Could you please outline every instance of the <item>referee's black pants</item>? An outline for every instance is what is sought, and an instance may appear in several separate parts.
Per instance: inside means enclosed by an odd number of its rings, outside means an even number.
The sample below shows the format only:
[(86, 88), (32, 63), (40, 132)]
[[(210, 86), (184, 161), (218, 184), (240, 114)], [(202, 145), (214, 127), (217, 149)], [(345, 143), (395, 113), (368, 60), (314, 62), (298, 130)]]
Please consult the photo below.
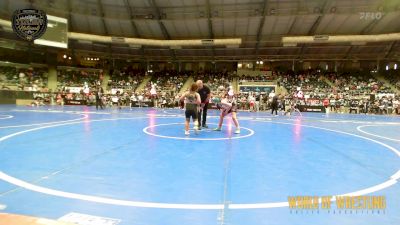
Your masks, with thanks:
[(271, 107), (271, 114), (273, 114), (275, 110), (275, 116), (276, 114), (277, 116), (278, 109), (278, 105), (274, 104), (272, 104)]
[(198, 116), (198, 120), (199, 126), (204, 126), (206, 125), (207, 111), (208, 107), (208, 103), (206, 103), (203, 108), (204, 109), (200, 109)]
[(103, 103), (101, 99), (97, 99), (96, 97), (96, 108), (97, 110), (99, 105), (102, 110), (103, 108)]

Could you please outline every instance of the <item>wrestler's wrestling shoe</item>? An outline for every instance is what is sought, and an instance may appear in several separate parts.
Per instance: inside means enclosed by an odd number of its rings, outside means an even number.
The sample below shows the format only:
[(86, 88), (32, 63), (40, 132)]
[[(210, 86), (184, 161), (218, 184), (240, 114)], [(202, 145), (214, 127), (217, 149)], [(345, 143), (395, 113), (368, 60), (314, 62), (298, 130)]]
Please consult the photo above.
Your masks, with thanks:
[(199, 126), (194, 126), (194, 129), (193, 127), (195, 134), (198, 134), (199, 129), (200, 130)]
[(221, 127), (216, 127), (218, 128), (214, 128), (213, 131), (221, 131), (222, 130)]
[(234, 133), (235, 134), (240, 134), (240, 128), (237, 128)]

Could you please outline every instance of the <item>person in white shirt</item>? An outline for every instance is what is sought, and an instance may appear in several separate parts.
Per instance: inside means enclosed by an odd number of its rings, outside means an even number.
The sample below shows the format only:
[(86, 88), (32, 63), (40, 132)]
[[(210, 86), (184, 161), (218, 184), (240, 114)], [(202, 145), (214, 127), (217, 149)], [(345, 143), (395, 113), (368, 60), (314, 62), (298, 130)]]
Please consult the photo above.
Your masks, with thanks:
[(151, 83), (151, 88), (150, 90), (151, 98), (153, 101), (153, 103), (154, 107), (158, 107), (157, 104), (158, 104), (157, 93), (157, 88), (156, 90), (157, 84), (153, 83)]
[(221, 131), (223, 122), (225, 116), (229, 114), (232, 114), (232, 120), (235, 126), (236, 126), (236, 130), (233, 132), (236, 134), (240, 134), (240, 127), (239, 122), (237, 118), (237, 102), (235, 97), (227, 94), (226, 93), (223, 99), (221, 99), (221, 103), (217, 105), (217, 109), (218, 107), (220, 110), (220, 116), (219, 123), (217, 128), (213, 129), (215, 131)]
[(143, 95), (141, 94), (140, 93), (137, 97), (139, 108), (143, 107), (142, 106), (142, 103), (144, 99)]
[(132, 93), (130, 97), (130, 110), (132, 110), (132, 105), (135, 104), (133, 103), (137, 101), (136, 97), (134, 93)]
[(275, 96), (275, 92), (273, 91), (271, 91), (271, 94), (270, 92), (268, 97), (271, 99)]
[(163, 98), (161, 105), (161, 108), (166, 108), (167, 106), (167, 102), (166, 98)]
[(119, 96), (118, 94), (115, 95), (111, 96), (111, 100), (112, 104), (111, 102), (112, 105), (117, 105), (118, 108), (121, 108), (120, 105), (119, 99), (120, 101)]
[(330, 111), (336, 111), (336, 106), (335, 108), (336, 104), (336, 101), (334, 97), (331, 97), (330, 100), (329, 105), (330, 103)]
[(155, 84), (151, 83), (150, 95), (151, 94), (153, 96), (157, 95), (157, 93), (156, 86), (158, 86), (154, 83)]
[(88, 86), (87, 82), (84, 82), (83, 91), (85, 94), (89, 94), (90, 90), (89, 86)]
[(248, 98), (249, 106), (250, 106), (249, 111), (251, 112), (255, 112), (255, 98), (253, 94), (250, 94)]
[(296, 97), (299, 99), (303, 99), (304, 97), (304, 95), (302, 91), (300, 89), (297, 93)]

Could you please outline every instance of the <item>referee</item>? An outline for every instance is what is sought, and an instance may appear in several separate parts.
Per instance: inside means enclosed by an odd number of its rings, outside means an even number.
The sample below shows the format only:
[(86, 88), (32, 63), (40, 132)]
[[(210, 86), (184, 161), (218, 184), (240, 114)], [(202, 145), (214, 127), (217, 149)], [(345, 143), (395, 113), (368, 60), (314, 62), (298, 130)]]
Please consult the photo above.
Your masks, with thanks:
[(103, 104), (102, 97), (104, 92), (102, 87), (99, 86), (96, 91), (95, 93), (96, 103), (96, 110), (98, 110), (99, 105), (102, 110), (104, 105)]
[(201, 80), (197, 80), (196, 83), (198, 87), (198, 92), (200, 96), (201, 100), (201, 105), (198, 117), (199, 127), (200, 130), (202, 128), (200, 127), (207, 128), (209, 127), (206, 125), (206, 121), (208, 105), (211, 95), (210, 88), (205, 85), (203, 85), (203, 81)]

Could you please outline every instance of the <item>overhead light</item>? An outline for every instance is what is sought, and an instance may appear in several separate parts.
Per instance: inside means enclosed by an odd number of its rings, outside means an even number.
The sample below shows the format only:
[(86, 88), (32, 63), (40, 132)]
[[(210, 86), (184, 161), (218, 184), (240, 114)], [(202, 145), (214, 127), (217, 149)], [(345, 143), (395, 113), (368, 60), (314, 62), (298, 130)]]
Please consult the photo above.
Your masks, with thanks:
[(50, 41), (42, 39), (36, 39), (35, 41), (34, 39), (34, 44), (41, 45), (56, 47), (61, 48), (68, 48), (68, 43), (64, 43), (55, 41)]
[(259, 64), (259, 61), (256, 61), (256, 64)]
[(355, 41), (357, 42), (351, 42), (351, 45), (355, 45), (360, 46), (365, 45), (368, 43), (364, 41), (363, 42), (359, 42)]
[(397, 70), (397, 64), (394, 64), (394, 69)]
[(69, 57), (67, 58), (70, 60), (73, 58)]
[(111, 37), (112, 39), (112, 43), (122, 44), (125, 43), (125, 38), (121, 37), (113, 37), (115, 36)]
[(288, 36), (282, 37), (283, 44), (288, 43), (314, 43), (318, 42), (335, 43), (342, 43), (344, 42), (358, 44), (356, 45), (364, 44), (361, 42), (381, 42), (396, 41), (400, 40), (400, 33), (389, 33), (385, 34), (381, 34), (361, 35), (326, 35), (304, 36)]
[[(131, 44), (136, 45), (163, 46), (167, 47), (172, 46), (198, 46), (207, 45), (200, 39), (178, 40), (167, 40), (151, 39), (133, 38), (129, 38), (125, 37), (123, 42), (131, 46)], [(68, 38), (76, 40), (85, 40), (95, 42), (108, 43), (112, 43), (112, 37), (110, 36), (95, 35), (89, 34), (80, 33), (72, 32), (68, 32)], [(225, 38), (221, 39), (212, 39), (212, 44), (217, 46), (230, 45), (239, 45), (243, 42), (241, 38)], [(0, 18), (0, 26), (2, 21)]]
[(286, 47), (296, 47), (297, 45), (297, 43), (289, 43), (283, 42), (283, 46)]
[(82, 44), (91, 45), (92, 43), (92, 41), (86, 40), (79, 40), (78, 38), (77, 42), (78, 40), (78, 43)]
[(65, 55), (64, 53), (63, 58), (66, 59), (67, 57), (66, 53)]
[(214, 39), (202, 39), (201, 41), (202, 45), (208, 45), (206, 46), (214, 45)]
[(140, 49), (142, 46), (143, 45), (133, 44), (129, 44), (129, 47), (135, 49)]
[(263, 65), (263, 61), (258, 62), (262, 65)]
[(387, 64), (386, 66), (386, 70), (389, 70), (389, 66)]
[(314, 36), (313, 37), (313, 38), (315, 42), (321, 42), (319, 41), (324, 42), (328, 40), (329, 40), (329, 35), (316, 35)]

